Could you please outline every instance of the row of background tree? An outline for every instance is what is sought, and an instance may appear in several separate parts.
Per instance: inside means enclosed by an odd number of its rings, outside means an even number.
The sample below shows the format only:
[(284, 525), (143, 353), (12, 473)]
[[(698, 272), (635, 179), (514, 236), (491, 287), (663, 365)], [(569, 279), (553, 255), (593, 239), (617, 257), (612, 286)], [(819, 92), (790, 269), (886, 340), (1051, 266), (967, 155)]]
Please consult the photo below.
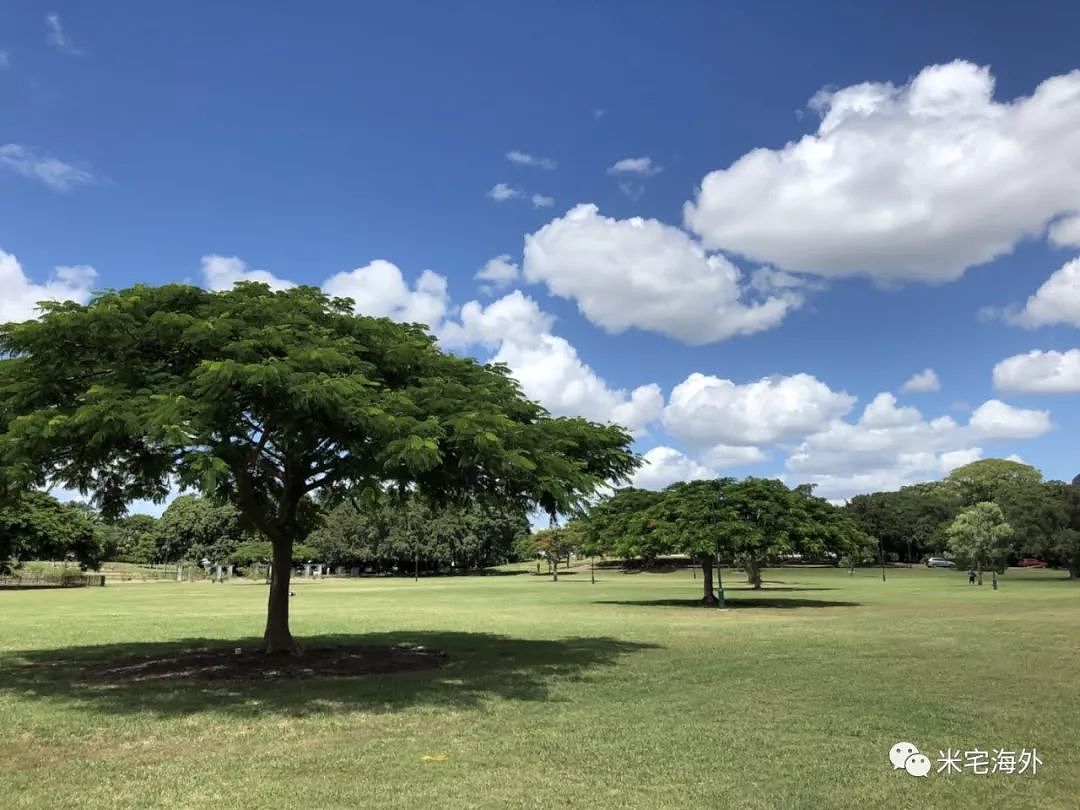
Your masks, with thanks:
[(647, 562), (668, 554), (686, 554), (702, 565), (704, 601), (712, 601), (712, 569), (717, 560), (744, 569), (749, 584), (760, 588), (762, 567), (780, 561), (832, 562), (854, 566), (883, 560), (917, 562), (941, 554), (980, 571), (1001, 568), (1027, 556), (1036, 557), (1080, 577), (1080, 485), (1043, 480), (1040, 471), (1026, 464), (990, 458), (958, 468), (944, 480), (854, 497), (842, 507), (814, 496), (812, 487), (803, 485), (790, 489), (778, 480), (751, 478), (680, 482), (660, 492), (623, 488), (597, 503), (586, 515), (563, 528), (535, 533), (518, 553), (543, 555), (556, 579), (559, 562), (572, 549), (581, 554)]
[[(543, 553), (554, 567), (569, 553), (644, 561), (677, 552), (698, 560), (709, 583), (715, 556), (745, 569), (750, 583), (758, 585), (763, 566), (790, 557), (858, 563), (875, 561), (882, 552), (888, 559), (912, 562), (963, 548), (949, 533), (960, 514), (983, 502), (996, 505), (1004, 525), (987, 566), (1015, 563), (1019, 557), (1035, 556), (1080, 576), (1080, 485), (1044, 480), (1037, 469), (1019, 462), (992, 459), (966, 464), (941, 481), (857, 496), (841, 508), (815, 496), (808, 485), (791, 489), (774, 479), (720, 479), (675, 484), (661, 492), (624, 488), (597, 502), (587, 514), (561, 529), (531, 533), (525, 512), (487, 502), (436, 507), (411, 496), (360, 502), (347, 498), (333, 507), (310, 502), (304, 516), (306, 530), (294, 558), (374, 570), (474, 570)], [(72, 557), (92, 568), (106, 559), (134, 563), (210, 560), (244, 566), (270, 558), (269, 544), (246, 527), (235, 507), (188, 494), (173, 500), (160, 519), (138, 514), (107, 522), (84, 504), (60, 502), (47, 494), (37, 493), (0, 509), (0, 561)]]
[(1001, 564), (1014, 564), (1022, 557), (1036, 557), (1054, 566), (1067, 569), (1072, 577), (1080, 576), (1080, 484), (1057, 481), (1044, 481), (1040, 472), (1032, 466), (1010, 460), (985, 459), (958, 468), (942, 481), (912, 485), (893, 492), (880, 492), (853, 497), (845, 508), (863, 531), (880, 540), (885, 552), (892, 560), (915, 561), (948, 551), (950, 529), (959, 515), (979, 503), (996, 505), (1007, 528), (1008, 540), (1000, 544)]
[[(169, 504), (160, 519), (137, 513), (108, 522), (85, 503), (63, 503), (46, 493), (33, 493), (0, 509), (0, 564), (12, 569), (19, 560), (72, 558), (94, 569), (104, 560), (142, 564), (209, 561), (247, 567), (271, 559), (271, 544), (245, 523), (235, 506), (199, 496), (181, 495)], [(360, 502), (347, 499), (333, 507), (310, 502), (305, 511), (303, 541), (294, 547), (293, 558), (300, 563), (309, 560), (336, 566), (357, 566), (377, 572), (400, 570), (475, 570), (515, 560), (515, 546), (530, 530), (525, 511), (481, 501), (437, 507), (408, 495), (404, 499), (390, 498)]]

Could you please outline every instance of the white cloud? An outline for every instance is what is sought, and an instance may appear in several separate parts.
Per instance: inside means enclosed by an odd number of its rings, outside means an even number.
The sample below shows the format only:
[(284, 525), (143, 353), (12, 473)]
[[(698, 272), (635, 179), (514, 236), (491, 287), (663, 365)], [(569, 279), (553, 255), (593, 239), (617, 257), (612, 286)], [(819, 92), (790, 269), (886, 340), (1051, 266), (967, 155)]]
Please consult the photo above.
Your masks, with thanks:
[(988, 69), (960, 61), (925, 68), (906, 85), (865, 83), (818, 94), (812, 104), (823, 116), (817, 131), (777, 150), (760, 148), (747, 153), (727, 168), (705, 176), (695, 201), (684, 206), (685, 222), (706, 244), (788, 269), (830, 276), (868, 275), (881, 282), (954, 280), (970, 267), (1010, 251), (1021, 238), (1041, 236), (1051, 221), (1080, 211), (1080, 70), (1047, 79), (1029, 96), (1006, 102), (993, 100), (994, 81)]
[(546, 196), (538, 193), (533, 193), (530, 198), (534, 208), (539, 208), (550, 207), (554, 205), (554, 198), (550, 196)]
[(899, 427), (915, 424), (921, 421), (921, 414), (915, 407), (897, 407), (896, 397), (890, 393), (884, 392), (879, 394), (865, 407), (859, 422), (861, 426), (873, 429)]
[(549, 170), (553, 170), (557, 168), (557, 161), (551, 158), (541, 157), (529, 153), (513, 150), (506, 153), (506, 157), (510, 162), (520, 165), (534, 167)]
[(249, 269), (245, 261), (236, 256), (230, 257), (214, 254), (203, 256), (201, 260), (204, 283), (207, 288), (214, 291), (229, 290), (238, 282), (243, 281), (260, 282), (268, 284), (274, 290), (288, 289), (296, 286), (293, 282), (281, 279), (266, 270)]
[(701, 457), (703, 462), (712, 468), (724, 468), (750, 465), (766, 461), (768, 457), (766, 453), (756, 446), (738, 446), (722, 444), (717, 444), (705, 451)]
[(1023, 309), (1018, 312), (1004, 312), (1006, 319), (1011, 323), (1029, 328), (1033, 328), (1050, 324), (1063, 323), (1080, 327), (1080, 257), (1065, 264), (1051, 275), (1027, 301)]
[(331, 276), (322, 285), (323, 290), (331, 296), (352, 298), (355, 312), (376, 317), (388, 317), (398, 321), (425, 324), (437, 332), (447, 314), (450, 304), (446, 278), (430, 270), (424, 270), (411, 290), (400, 269), (389, 261), (377, 259), (364, 266)]
[(38, 180), (51, 188), (61, 191), (66, 191), (76, 186), (92, 182), (95, 178), (90, 172), (54, 158), (40, 155), (33, 149), (14, 143), (0, 146), (0, 166), (22, 176)]
[(666, 446), (657, 446), (644, 453), (643, 464), (634, 474), (631, 481), (631, 486), (651, 490), (660, 490), (675, 482), (717, 478), (717, 472), (697, 462), (676, 449)]
[(37, 305), (38, 301), (75, 301), (84, 305), (91, 296), (93, 282), (97, 275), (94, 269), (86, 265), (56, 267), (50, 277), (42, 284), (33, 283), (26, 275), (16, 257), (0, 250), (0, 290), (4, 291), (0, 299), (0, 323), (29, 320), (38, 317)]
[[(422, 323), (438, 334), (449, 311), (450, 305), (446, 278), (430, 270), (424, 270), (411, 289), (399, 268), (389, 261), (377, 259), (364, 266), (328, 277), (322, 284), (322, 290), (330, 296), (353, 299), (355, 313), (379, 317), (388, 317), (401, 322)], [(285, 290), (297, 286), (294, 282), (280, 278), (265, 270), (249, 269), (245, 261), (237, 257), (207, 255), (202, 258), (202, 272), (205, 286), (212, 290), (229, 290), (239, 281), (252, 281), (265, 283), (275, 290)]]
[(474, 279), (488, 283), (481, 286), (489, 294), (494, 291), (505, 288), (517, 280), (520, 276), (520, 269), (517, 264), (513, 262), (509, 254), (502, 254), (491, 259), (475, 274)]
[(633, 327), (659, 332), (697, 345), (773, 328), (803, 302), (801, 296), (791, 290), (752, 303), (741, 300), (740, 271), (721, 255), (709, 255), (683, 231), (655, 220), (639, 218), (620, 220), (601, 216), (594, 204), (579, 205), (525, 238), (523, 273), (528, 282), (543, 282), (554, 295), (575, 300), (584, 316), (610, 333), (619, 333)]
[(519, 291), (515, 291), (485, 306), (474, 300), (462, 305), (459, 323), (447, 323), (439, 335), (444, 346), (462, 348), (478, 344), (494, 351), (491, 361), (506, 363), (528, 397), (542, 404), (555, 415), (580, 416), (600, 421), (622, 424), (638, 434), (659, 417), (663, 408), (663, 397), (660, 387), (653, 384), (640, 386), (629, 392), (611, 388), (583, 361), (569, 342), (550, 333), (554, 320), (549, 314), (542, 312), (536, 302)]
[(498, 182), (485, 195), (497, 202), (502, 202), (521, 197), (524, 193), (519, 189), (515, 188), (504, 182)]
[(982, 442), (1034, 438), (1052, 430), (1049, 412), (1016, 408), (997, 400), (988, 400), (973, 411), (966, 426), (947, 416), (927, 420), (914, 408), (898, 407), (892, 394), (880, 393), (864, 410), (859, 420), (853, 423), (837, 419), (823, 430), (808, 436), (789, 456), (785, 465), (799, 480), (817, 484), (820, 496), (830, 498), (846, 498), (862, 492), (895, 489), (904, 485), (945, 475), (954, 468), (982, 456)]
[(1033, 410), (1016, 408), (993, 398), (985, 402), (972, 412), (968, 425), (975, 431), (989, 438), (1010, 439), (1020, 439), (1033, 438), (1049, 432), (1052, 428), (1049, 412), (1044, 410)]
[(927, 368), (922, 371), (915, 374), (904, 383), (901, 388), (901, 392), (923, 393), (940, 391), (941, 387), (939, 379), (935, 371), (931, 368)]
[(455, 348), (465, 348), (473, 344), (497, 350), (504, 342), (527, 345), (537, 342), (539, 336), (550, 331), (554, 323), (554, 318), (541, 310), (534, 300), (524, 294), (518, 289), (485, 306), (477, 301), (469, 301), (461, 307), (459, 322), (448, 323), (441, 336), (442, 344)]
[(70, 55), (77, 56), (83, 53), (82, 49), (76, 46), (64, 29), (58, 14), (49, 12), (44, 18), (48, 34), (47, 39), (48, 43), (61, 52)]
[(700, 447), (722, 444), (742, 446), (772, 443), (784, 439), (800, 437), (823, 428), (833, 419), (848, 413), (856, 399), (845, 392), (836, 392), (809, 374), (769, 377), (742, 385), (715, 376), (693, 373), (673, 389), (663, 415), (663, 424), (668, 432), (689, 444)]
[(652, 176), (662, 171), (664, 168), (653, 163), (651, 157), (643, 156), (645, 157), (627, 158), (621, 159), (608, 168), (607, 172), (612, 175), (629, 174), (643, 176)]
[(1048, 238), (1050, 242), (1058, 246), (1067, 247), (1080, 247), (1080, 215), (1073, 215), (1062, 219), (1052, 224), (1048, 232)]
[(993, 370), (993, 380), (995, 388), (1001, 391), (1025, 393), (1080, 393), (1080, 349), (1074, 348), (1064, 352), (1035, 350), (1007, 358), (996, 364)]

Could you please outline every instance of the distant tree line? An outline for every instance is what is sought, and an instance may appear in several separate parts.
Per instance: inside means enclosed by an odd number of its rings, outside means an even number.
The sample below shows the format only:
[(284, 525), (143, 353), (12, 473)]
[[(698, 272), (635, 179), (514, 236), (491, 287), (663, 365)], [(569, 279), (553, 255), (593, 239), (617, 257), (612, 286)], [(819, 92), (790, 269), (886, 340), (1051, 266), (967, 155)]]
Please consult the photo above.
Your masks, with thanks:
[[(572, 554), (633, 560), (645, 564), (669, 554), (688, 554), (702, 569), (705, 600), (713, 599), (713, 569), (717, 561), (742, 568), (752, 586), (760, 587), (763, 567), (793, 558), (852, 566), (886, 560), (916, 562), (942, 554), (981, 571), (1016, 563), (1021, 557), (1036, 557), (1080, 577), (1080, 486), (1044, 480), (1036, 468), (1010, 460), (988, 459), (958, 468), (944, 480), (857, 496), (841, 507), (814, 495), (812, 486), (788, 487), (778, 480), (756, 478), (679, 482), (660, 492), (631, 488), (618, 489), (562, 527), (531, 532), (524, 509), (484, 499), (438, 504), (412, 494), (360, 500), (346, 495), (331, 502), (307, 501), (301, 511), (303, 528), (294, 558), (375, 571), (469, 571), (520, 559), (544, 559), (554, 578)], [(160, 519), (138, 514), (107, 521), (84, 503), (64, 503), (39, 491), (0, 507), (0, 565), (6, 570), (26, 559), (71, 559), (91, 568), (103, 561), (141, 563), (209, 560), (243, 566), (269, 561), (273, 550), (232, 505), (189, 494), (174, 499)]]
[[(181, 495), (172, 501), (159, 519), (139, 513), (108, 521), (83, 502), (63, 503), (47, 493), (36, 492), (0, 507), (0, 560), (8, 571), (27, 559), (72, 559), (87, 567), (97, 567), (101, 561), (114, 561), (140, 564), (208, 560), (217, 563), (231, 563), (243, 568), (271, 560), (272, 545), (246, 524), (236, 507), (201, 496)], [(308, 502), (303, 512), (305, 526), (293, 558), (380, 572), (398, 570), (473, 570), (515, 560), (515, 544), (530, 533), (526, 511), (504, 504), (474, 500), (466, 503), (433, 504), (415, 495), (361, 501), (345, 498), (335, 505)]]
[(1015, 563), (1023, 557), (1034, 557), (1069, 571), (1071, 577), (1080, 576), (1080, 486), (1057, 481), (1043, 481), (1041, 473), (1032, 466), (1009, 460), (985, 459), (960, 467), (942, 481), (908, 486), (892, 492), (879, 492), (853, 497), (844, 510), (864, 532), (879, 541), (882, 551), (892, 559), (915, 562), (932, 555), (953, 556), (961, 563), (974, 565), (971, 554), (958, 544), (957, 534), (953, 529), (958, 519), (967, 512), (964, 523), (971, 523), (980, 512), (984, 521), (994, 512), (979, 504), (993, 504), (1008, 529), (1000, 532), (992, 557), (984, 567), (999, 567)]

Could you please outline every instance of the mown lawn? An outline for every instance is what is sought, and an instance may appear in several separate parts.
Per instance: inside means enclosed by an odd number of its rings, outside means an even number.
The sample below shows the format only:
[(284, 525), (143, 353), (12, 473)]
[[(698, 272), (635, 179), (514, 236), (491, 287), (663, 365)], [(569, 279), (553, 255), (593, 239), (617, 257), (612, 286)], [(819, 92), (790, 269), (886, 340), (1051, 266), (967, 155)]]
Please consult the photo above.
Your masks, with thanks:
[[(999, 591), (968, 586), (963, 573), (914, 569), (856, 572), (789, 568), (768, 571), (766, 592), (753, 593), (728, 573), (730, 611), (691, 607), (699, 586), (688, 574), (604, 574), (591, 586), (586, 570), (552, 582), (531, 575), (298, 583), (292, 605), (294, 632), (312, 644), (412, 642), (445, 650), (452, 662), (440, 670), (361, 678), (298, 681), (88, 685), (77, 677), (88, 663), (200, 646), (251, 645), (261, 628), (266, 588), (257, 584), (148, 583), (75, 590), (0, 592), (0, 805), (5, 807), (446, 808), (588, 807), (593, 808), (1076, 808), (1080, 801), (1080, 585), (1054, 572), (1008, 572)], [(886, 752), (897, 740), (912, 741), (935, 760), (942, 749), (1036, 749), (1044, 763), (1035, 776), (962, 774), (918, 779), (890, 767)]]

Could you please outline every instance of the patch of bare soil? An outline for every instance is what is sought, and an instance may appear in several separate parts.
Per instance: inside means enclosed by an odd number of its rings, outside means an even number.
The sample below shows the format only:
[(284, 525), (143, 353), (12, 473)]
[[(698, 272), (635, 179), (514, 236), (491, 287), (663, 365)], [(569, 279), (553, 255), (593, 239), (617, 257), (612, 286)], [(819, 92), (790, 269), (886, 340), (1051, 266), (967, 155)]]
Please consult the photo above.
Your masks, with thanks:
[(333, 647), (305, 649), (295, 654), (268, 654), (255, 650), (220, 649), (183, 652), (172, 655), (117, 662), (88, 668), (82, 676), (85, 681), (99, 683), (119, 683), (192, 679), (216, 681), (223, 680), (259, 680), (358, 676), (430, 669), (444, 665), (448, 659), (444, 652), (419, 646), (398, 645), (394, 646), (367, 646)]

